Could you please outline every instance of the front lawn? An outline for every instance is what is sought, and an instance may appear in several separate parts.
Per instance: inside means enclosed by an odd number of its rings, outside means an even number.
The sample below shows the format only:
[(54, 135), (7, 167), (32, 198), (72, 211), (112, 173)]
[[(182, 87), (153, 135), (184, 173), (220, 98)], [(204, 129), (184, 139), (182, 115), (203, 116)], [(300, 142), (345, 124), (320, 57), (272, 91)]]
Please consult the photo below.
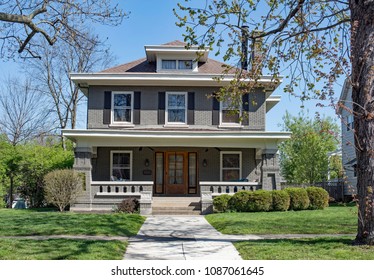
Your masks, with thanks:
[(357, 209), (355, 205), (343, 206), (345, 205), (335, 205), (322, 210), (286, 211), (288, 212), (268, 212), (246, 213), (224, 213), (207, 215), (206, 218), (210, 224), (223, 234), (352, 234), (357, 232)]
[(121, 260), (123, 258), (127, 244), (127, 242), (117, 241), (80, 240), (64, 239), (34, 240), (26, 239), (0, 239), (0, 259), (3, 260)]
[(243, 259), (248, 260), (374, 260), (374, 246), (352, 246), (352, 238), (346, 237), (336, 237), (332, 238), (323, 237), (325, 238), (301, 239), (288, 239), (266, 240), (259, 240), (235, 242), (234, 244)]
[(63, 213), (52, 211), (46, 212), (34, 210), (22, 210), (0, 209), (0, 220), (2, 225), (0, 228), (0, 236), (15, 236), (38, 235), (96, 235), (119, 236), (135, 236), (146, 218), (139, 215), (131, 214), (87, 214), (67, 212)]

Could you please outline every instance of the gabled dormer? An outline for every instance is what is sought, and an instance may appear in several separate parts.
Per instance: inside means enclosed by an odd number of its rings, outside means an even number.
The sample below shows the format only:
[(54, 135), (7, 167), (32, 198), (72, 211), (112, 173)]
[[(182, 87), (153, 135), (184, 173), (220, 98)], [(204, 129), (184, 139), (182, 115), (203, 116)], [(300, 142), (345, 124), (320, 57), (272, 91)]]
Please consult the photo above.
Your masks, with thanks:
[(155, 63), (157, 73), (174, 73), (178, 72), (187, 73), (199, 73), (199, 63), (203, 63), (207, 62), (209, 52), (208, 48), (202, 50), (195, 46), (189, 47), (191, 48), (186, 48), (186, 43), (179, 41), (175, 41), (161, 45), (145, 45), (146, 58), (149, 63)]

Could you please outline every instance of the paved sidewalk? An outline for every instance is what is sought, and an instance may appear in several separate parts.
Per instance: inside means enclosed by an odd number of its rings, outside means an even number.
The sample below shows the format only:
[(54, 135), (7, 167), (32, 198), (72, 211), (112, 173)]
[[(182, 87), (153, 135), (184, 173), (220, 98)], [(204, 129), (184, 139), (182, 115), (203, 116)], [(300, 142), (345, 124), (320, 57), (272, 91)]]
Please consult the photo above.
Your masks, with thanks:
[(240, 255), (232, 244), (230, 237), (223, 235), (216, 230), (205, 220), (204, 216), (149, 216), (141, 228), (137, 236), (130, 238), (124, 259), (131, 260), (197, 260), (201, 259), (208, 260), (241, 260)]

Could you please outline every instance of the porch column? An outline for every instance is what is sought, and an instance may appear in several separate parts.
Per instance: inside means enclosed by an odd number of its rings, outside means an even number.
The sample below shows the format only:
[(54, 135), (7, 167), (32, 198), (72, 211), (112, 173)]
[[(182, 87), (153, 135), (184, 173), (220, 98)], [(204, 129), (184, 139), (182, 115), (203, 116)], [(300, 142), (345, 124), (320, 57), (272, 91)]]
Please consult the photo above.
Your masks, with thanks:
[(277, 150), (262, 150), (262, 158), (261, 173), (262, 189), (265, 190), (279, 190), (281, 189), (280, 180), (281, 180), (280, 175), (280, 171), (279, 160), (277, 152)]
[(90, 202), (90, 210), (92, 210), (92, 201), (93, 197), (92, 196), (91, 191), (92, 173), (91, 175), (92, 167), (91, 163), (92, 153), (92, 148), (88, 147), (76, 147), (74, 151), (75, 157), (74, 166), (73, 164), (73, 169), (78, 172), (84, 174), (85, 181), (84, 182), (84, 191), (83, 195), (78, 198), (78, 200), (85, 200)]

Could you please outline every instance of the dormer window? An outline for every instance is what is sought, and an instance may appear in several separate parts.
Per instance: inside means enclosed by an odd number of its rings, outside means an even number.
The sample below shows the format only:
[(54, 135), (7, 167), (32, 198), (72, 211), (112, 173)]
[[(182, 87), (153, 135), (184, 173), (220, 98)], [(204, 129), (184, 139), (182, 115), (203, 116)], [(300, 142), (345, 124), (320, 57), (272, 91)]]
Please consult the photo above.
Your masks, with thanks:
[(178, 63), (178, 69), (187, 70), (192, 70), (192, 60), (179, 60)]
[(162, 60), (162, 70), (192, 70), (193, 68), (193, 61), (191, 60)]
[(176, 60), (162, 60), (162, 69), (167, 70), (172, 70), (176, 69)]

